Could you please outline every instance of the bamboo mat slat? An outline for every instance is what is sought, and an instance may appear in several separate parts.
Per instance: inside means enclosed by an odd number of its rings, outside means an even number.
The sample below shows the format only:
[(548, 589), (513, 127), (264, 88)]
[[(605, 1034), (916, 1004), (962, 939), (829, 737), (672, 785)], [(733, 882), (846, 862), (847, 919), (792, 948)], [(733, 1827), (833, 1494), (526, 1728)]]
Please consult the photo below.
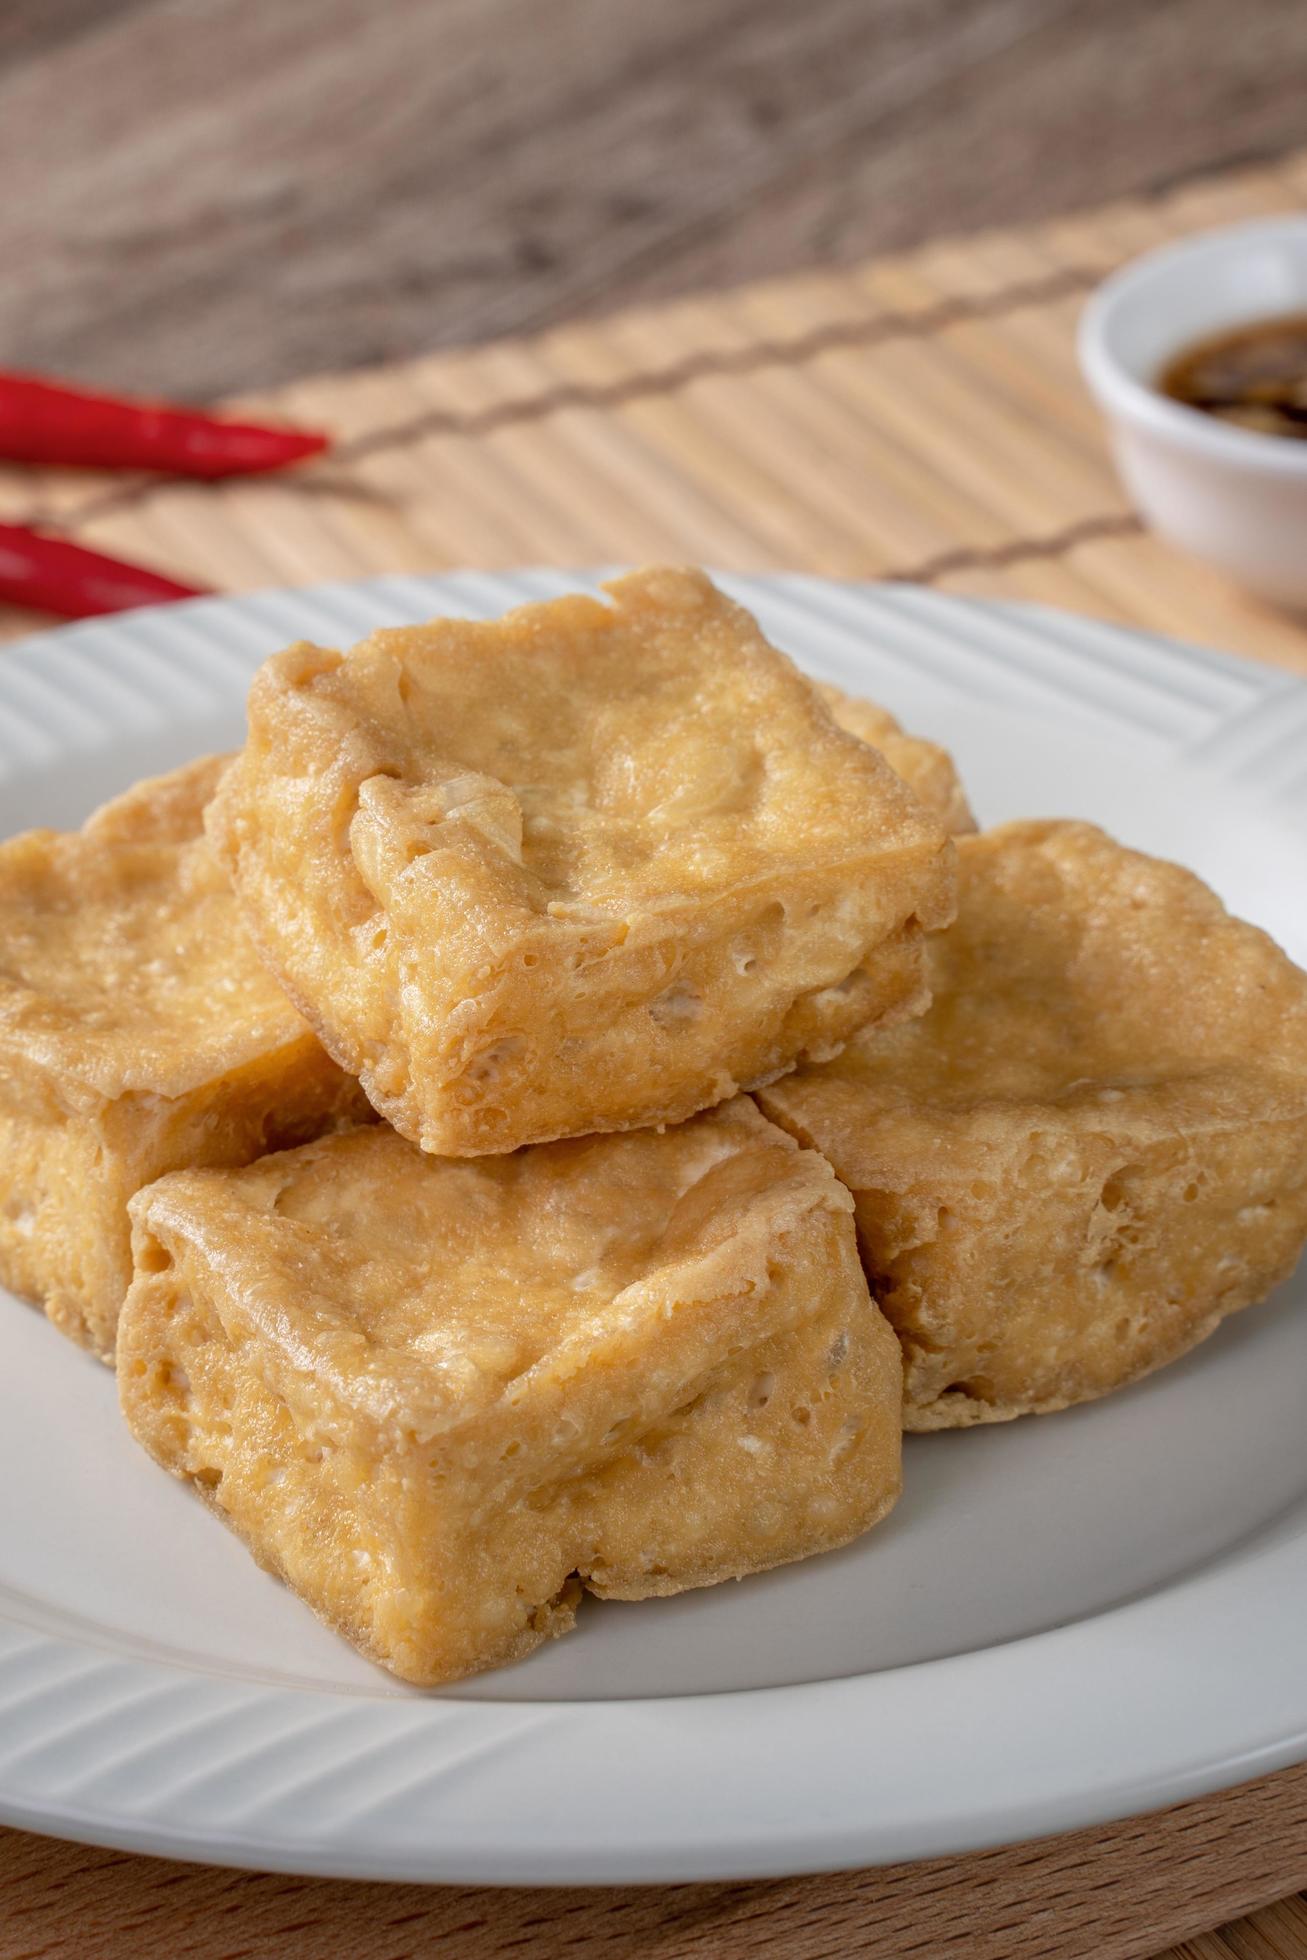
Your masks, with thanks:
[[(0, 520), (52, 523), (87, 543), (226, 589), (462, 566), (686, 560), (735, 569), (799, 568), (844, 577), (913, 578), (942, 589), (1056, 604), (1307, 670), (1307, 627), (1260, 605), (1148, 535), (1127, 505), (1074, 362), (1075, 319), (1092, 285), (1133, 253), (1211, 225), (1305, 206), (1307, 151), (1263, 166), (1033, 227), (939, 242), (907, 256), (797, 275), (370, 371), (310, 377), (237, 405), (333, 429), (336, 453), (291, 479), (208, 486), (0, 469)], [(235, 1953), (334, 1956), (449, 1952), (474, 1960), (510, 1953), (805, 1960), (842, 1953), (938, 1960), (1146, 1960), (1172, 1941), (1170, 1960), (1307, 1960), (1307, 1902), (1290, 1897), (1216, 1933), (1207, 1928), (1307, 1884), (1307, 1766), (1154, 1817), (962, 1860), (776, 1884), (561, 1894), (363, 1887), (202, 1871), (0, 1833), (0, 1956), (93, 1954), (106, 1960)], [(0, 638), (47, 623), (0, 611)]]

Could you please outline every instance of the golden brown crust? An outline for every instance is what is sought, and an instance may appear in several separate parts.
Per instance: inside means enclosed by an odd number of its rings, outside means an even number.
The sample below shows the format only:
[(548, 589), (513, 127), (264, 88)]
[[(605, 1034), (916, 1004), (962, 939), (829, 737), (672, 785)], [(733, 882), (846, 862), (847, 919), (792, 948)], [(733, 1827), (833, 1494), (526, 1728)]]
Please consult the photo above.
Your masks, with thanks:
[(225, 760), (214, 756), (136, 786), (95, 813), (80, 832), (34, 831), (0, 846), (0, 1281), (41, 1304), (61, 1330), (110, 1359), (117, 1315), (131, 1272), (126, 1201), (141, 1184), (182, 1165), (242, 1163), (268, 1149), (310, 1138), (343, 1117), (358, 1121), (367, 1107), (263, 969), (245, 933), (230, 887), (202, 834), (202, 810)]
[[(209, 824), (265, 958), (340, 1062), (360, 1076), (375, 1107), (422, 1148), (458, 1156), (510, 1150), (523, 1142), (679, 1119), (787, 1068), (804, 1053), (829, 1053), (872, 1013), (904, 1011), (920, 992), (920, 934), (952, 914), (952, 865), (943, 832), (876, 753), (835, 727), (799, 674), (701, 574), (653, 570), (614, 582), (607, 603), (582, 596), (524, 608), (495, 623), (451, 621), (374, 635), (346, 656), (298, 646), (266, 663), (250, 692), (250, 743), (214, 798)], [(876, 966), (884, 946), (894, 984)]]
[(948, 834), (955, 836), (973, 833), (978, 828), (954, 761), (945, 748), (924, 738), (906, 734), (890, 711), (866, 699), (850, 695), (831, 683), (817, 682), (817, 690), (838, 726), (880, 752), (895, 772), (939, 820)]
[(80, 832), (30, 831), (0, 844), (0, 1061), (44, 1068), (60, 1093), (73, 1100), (135, 1092), (176, 1098), (276, 1048), (304, 1040), (306, 1025), (255, 957), (224, 874), (203, 835), (203, 810), (227, 758), (207, 756), (164, 777), (145, 780), (94, 813)]
[(265, 1562), (366, 1652), (412, 1681), (434, 1682), (517, 1657), (571, 1623), (576, 1579), (612, 1597), (638, 1598), (738, 1576), (845, 1542), (885, 1512), (898, 1492), (901, 1371), (896, 1341), (869, 1299), (856, 1256), (849, 1199), (826, 1166), (739, 1099), (674, 1130), (575, 1140), (471, 1162), (426, 1157), (380, 1125), (227, 1173), (179, 1173), (134, 1199), (137, 1271), (120, 1334), (123, 1408), (137, 1438), (172, 1472), (197, 1480)]
[(935, 1004), (921, 1022), (858, 1038), (832, 1063), (788, 1077), (758, 1098), (796, 1137), (824, 1151), (855, 1196), (861, 1245), (874, 1291), (905, 1343), (908, 1428), (955, 1426), (1058, 1408), (1105, 1393), (1185, 1352), (1232, 1311), (1259, 1299), (1293, 1267), (1307, 1233), (1307, 980), (1262, 932), (1229, 917), (1214, 895), (1186, 870), (1126, 850), (1086, 824), (1018, 823), (960, 843), (960, 917), (929, 954)]

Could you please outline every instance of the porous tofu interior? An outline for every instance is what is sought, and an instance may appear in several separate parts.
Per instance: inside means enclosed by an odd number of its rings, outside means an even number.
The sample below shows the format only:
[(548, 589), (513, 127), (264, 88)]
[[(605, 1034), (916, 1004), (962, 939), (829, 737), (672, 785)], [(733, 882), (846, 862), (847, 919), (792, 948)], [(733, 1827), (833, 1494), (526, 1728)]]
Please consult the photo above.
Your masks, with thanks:
[(1208, 1122), (1190, 1115), (1174, 1126), (1161, 1111), (1154, 1122), (1135, 1120), (1000, 1140), (991, 1128), (961, 1149), (946, 1133), (934, 1178), (920, 1177), (921, 1161), (910, 1145), (900, 1188), (892, 1194), (859, 1194), (859, 1229), (877, 1298), (905, 1341), (906, 1428), (931, 1429), (1033, 1411), (1050, 1411), (1103, 1395), (1174, 1359), (1208, 1336), (1227, 1315), (1261, 1299), (1293, 1269), (1307, 1231), (1307, 1124), (1302, 1120)]

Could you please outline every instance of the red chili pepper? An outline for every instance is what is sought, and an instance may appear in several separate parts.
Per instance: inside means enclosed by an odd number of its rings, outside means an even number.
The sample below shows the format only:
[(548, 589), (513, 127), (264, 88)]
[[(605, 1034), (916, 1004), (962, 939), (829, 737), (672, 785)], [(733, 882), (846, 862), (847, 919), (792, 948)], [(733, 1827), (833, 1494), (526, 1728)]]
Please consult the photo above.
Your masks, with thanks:
[(218, 419), (198, 412), (80, 391), (28, 376), (0, 373), (0, 459), (15, 462), (97, 468), (135, 468), (210, 479), (278, 470), (326, 450), (330, 440), (325, 434), (249, 425)]
[(122, 562), (67, 541), (23, 528), (0, 524), (0, 600), (76, 618), (202, 595), (203, 589), (184, 585), (145, 568)]

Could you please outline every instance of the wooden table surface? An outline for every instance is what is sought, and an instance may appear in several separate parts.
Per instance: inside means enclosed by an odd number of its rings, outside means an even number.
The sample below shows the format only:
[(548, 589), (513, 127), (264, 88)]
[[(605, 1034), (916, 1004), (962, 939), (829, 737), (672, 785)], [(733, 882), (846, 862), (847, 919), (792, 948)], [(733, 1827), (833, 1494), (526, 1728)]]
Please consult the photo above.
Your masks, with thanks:
[(1045, 217), (1262, 157), (1305, 140), (1307, 9), (1291, 0), (875, 0), (662, 0), (648, 7), (587, 0), (6, 0), (0, 11), (0, 120), (6, 169), (0, 212), (0, 358), (149, 390), (206, 396), (528, 330), (641, 302), (900, 249), (939, 236)]
[(329, 1882), (177, 1865), (0, 1833), (0, 1955), (5, 1960), (297, 1960), (410, 1960), (437, 1953), (452, 1960), (902, 1960), (1151, 1960), (1161, 1939), (1187, 1935), (1159, 1960), (1299, 1960), (1307, 1951), (1307, 1899), (1288, 1898), (1214, 1932), (1203, 1932), (1238, 1900), (1273, 1898), (1291, 1873), (1307, 1884), (1307, 1768), (1250, 1785), (1238, 1798), (1208, 1798), (1105, 1833), (1092, 1831), (978, 1857), (768, 1883), (506, 1891)]
[[(398, 0), (375, 10), (355, 0), (10, 0), (0, 12), (0, 118), (11, 168), (0, 228), (11, 277), (0, 285), (0, 358), (197, 396), (234, 387), (277, 412), (326, 421), (341, 437), (335, 458), (290, 483), (201, 488), (0, 470), (0, 517), (57, 522), (76, 536), (229, 588), (451, 565), (698, 558), (741, 568), (796, 565), (847, 576), (913, 576), (944, 589), (1040, 600), (1248, 652), (1307, 673), (1307, 628), (1255, 604), (1147, 536), (1124, 501), (1075, 374), (1070, 335), (1085, 291), (1125, 255), (1204, 224), (1304, 206), (1307, 159), (1280, 152), (1302, 136), (1307, 9), (1285, 0), (1161, 0), (1151, 8), (1055, 0), (884, 0), (736, 0), (617, 10), (598, 0)], [(421, 1891), (205, 1871), (0, 1832), (0, 1960), (402, 1959), (411, 1955), (732, 1956), (1143, 1960), (1171, 1941), (1174, 1960), (1307, 1960), (1307, 1903), (1284, 1898), (1214, 1933), (1202, 1930), (1307, 1884), (1307, 1768), (1150, 1818), (973, 1858), (787, 1883), (588, 1893)], [(5, 614), (0, 635), (44, 623)]]

